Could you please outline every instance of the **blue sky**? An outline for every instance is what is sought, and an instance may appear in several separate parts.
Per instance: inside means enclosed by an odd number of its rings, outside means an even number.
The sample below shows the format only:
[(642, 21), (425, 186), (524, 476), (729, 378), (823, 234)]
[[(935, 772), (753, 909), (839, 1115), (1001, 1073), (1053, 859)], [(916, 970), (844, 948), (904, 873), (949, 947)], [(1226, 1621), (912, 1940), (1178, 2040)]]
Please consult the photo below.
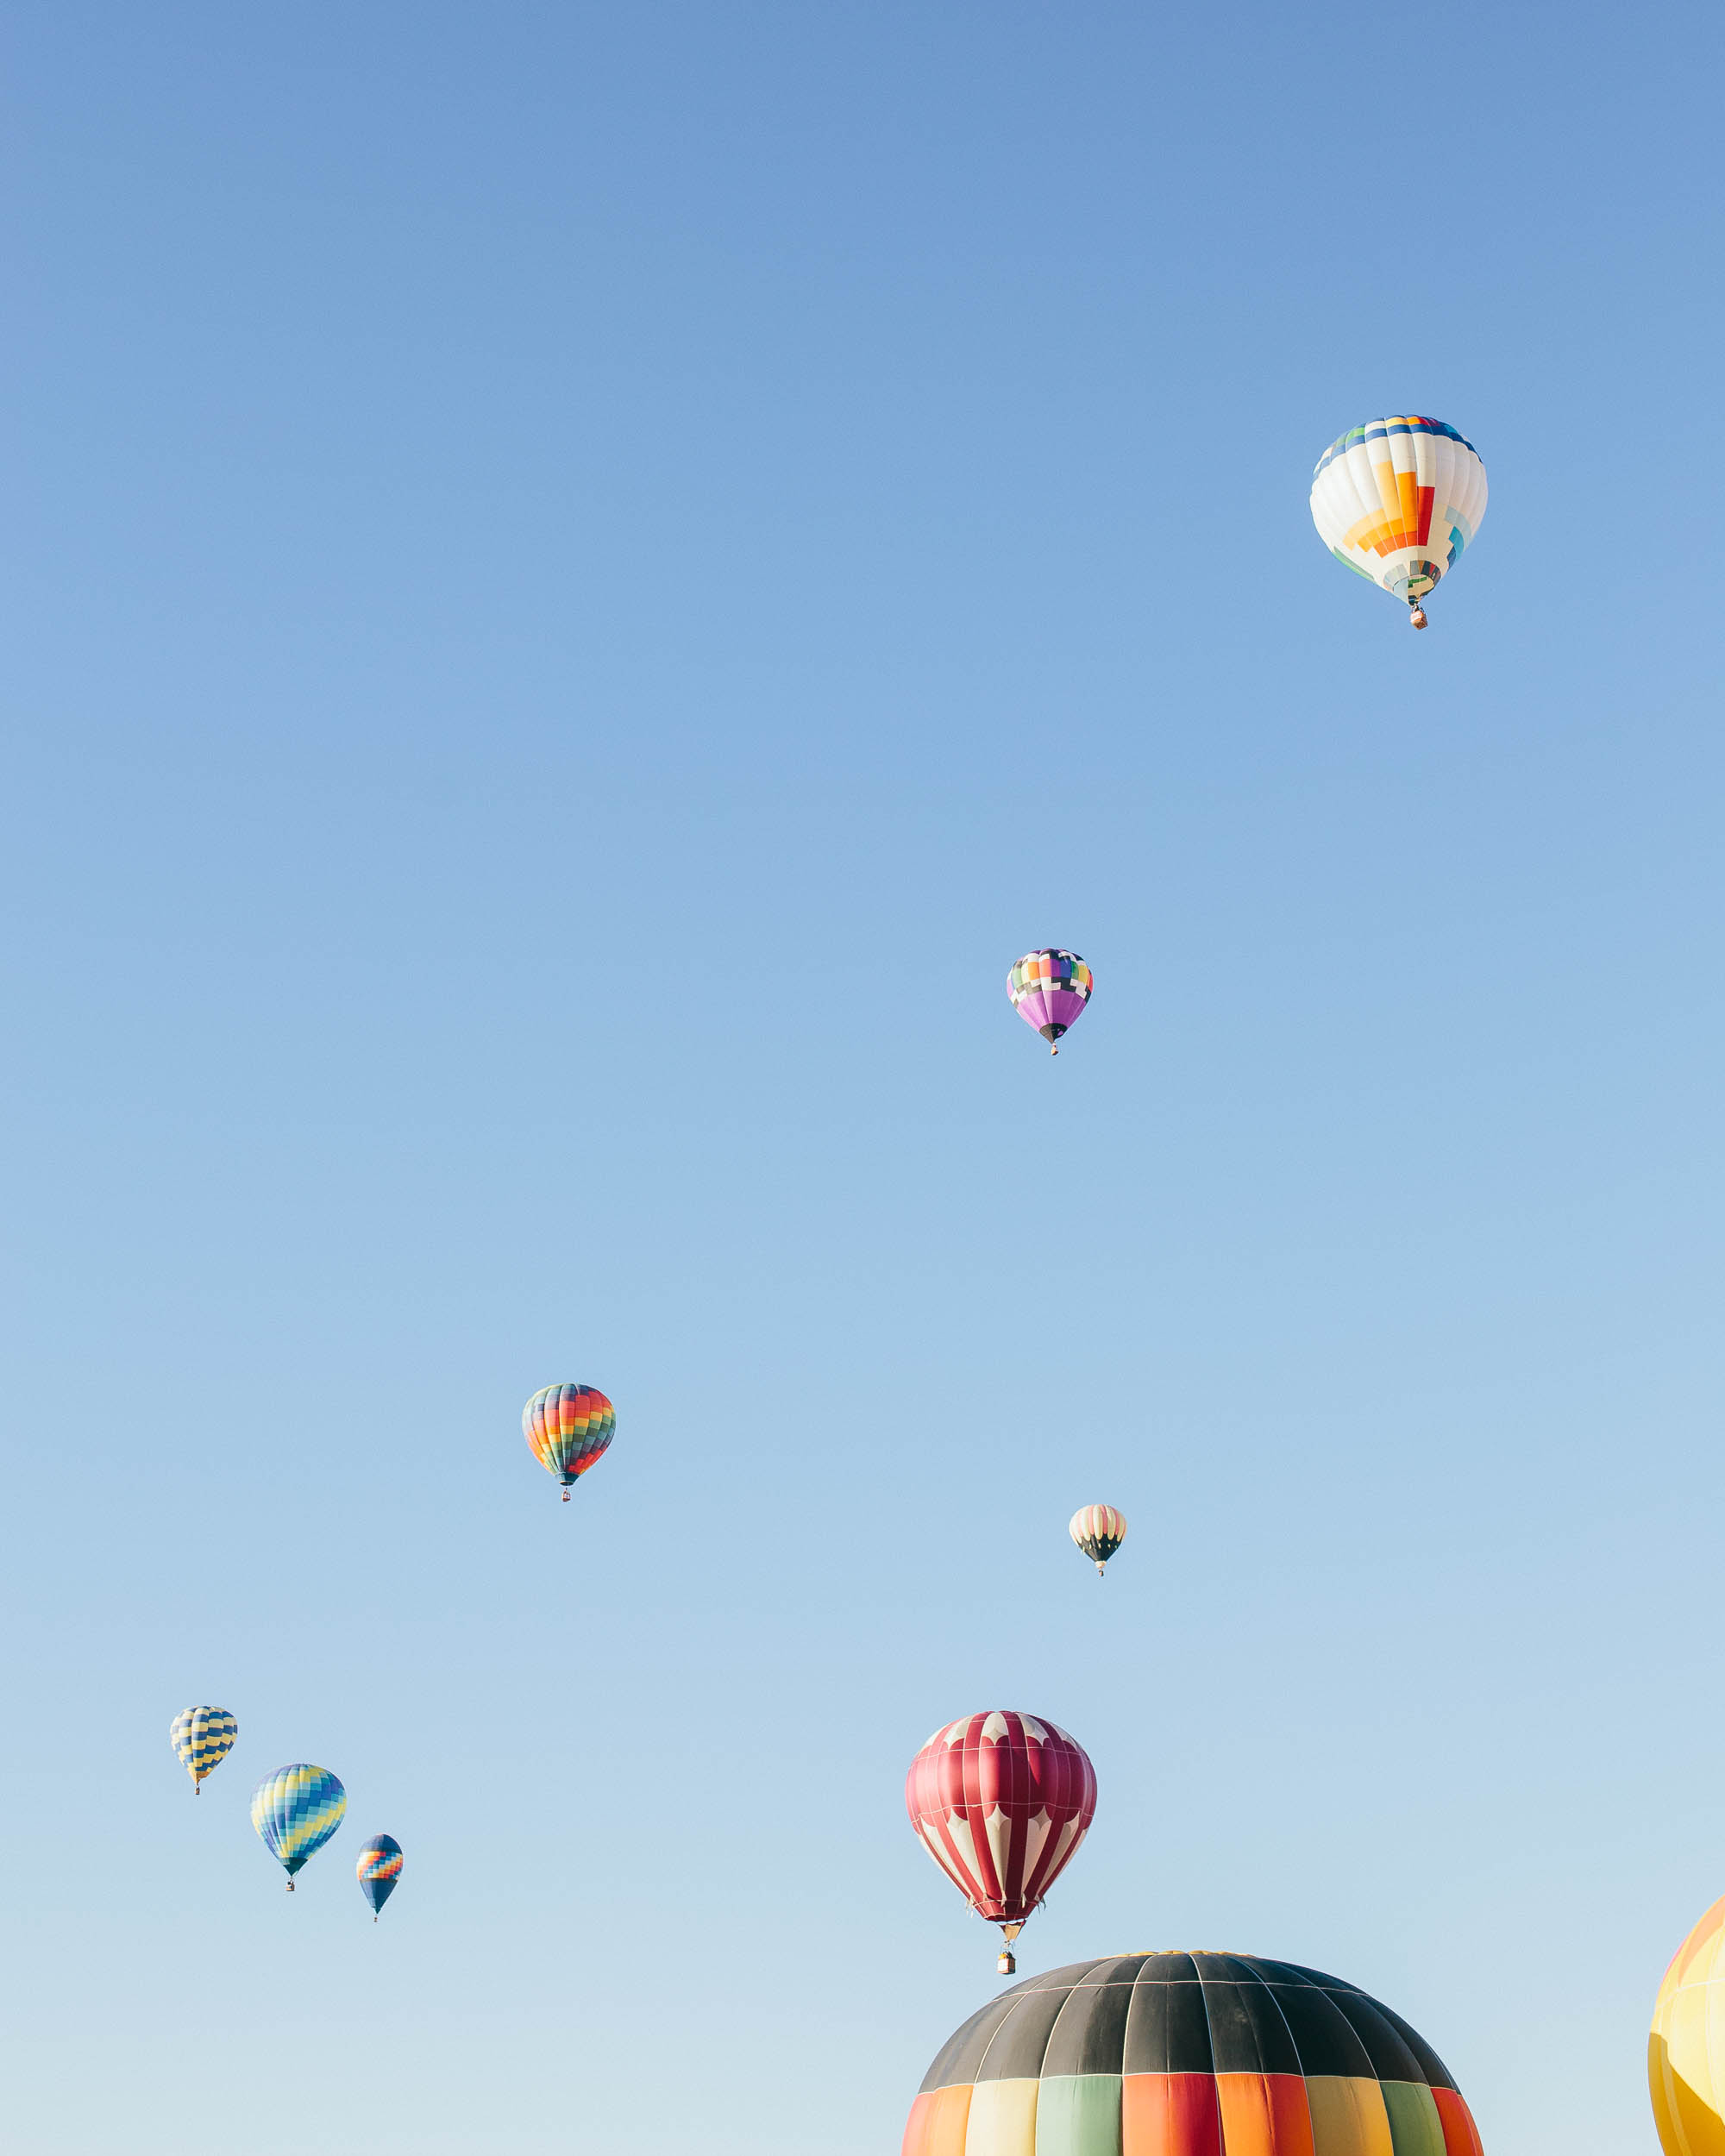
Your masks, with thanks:
[[(1412, 2018), (1455, 2070), (1494, 2156), (1651, 2151), (1642, 2049), (1664, 1961), (1725, 1881), (1716, 1646), (1721, 1255), (1718, 611), (1703, 522), (1720, 341), (1716, 10), (1461, 7), (1406, 26), (1338, 9), (851, 6), (66, 5), (12, 16), (8, 952), (7, 1749), (0, 2039), (15, 2146), (39, 2156), (865, 2156), (892, 2149), (927, 2060), (994, 1985), (991, 1941), (909, 1836), (901, 1775), (932, 1728), (994, 1703), (1050, 1715), (1091, 1750), (1102, 1792), (1094, 1833), (1023, 1943), (1026, 1971), (1137, 1945), (1224, 1945), (1339, 1970)], [(1305, 507), (1311, 463), (1343, 428), (1386, 409), (1436, 412), (1481, 448), (1492, 508), (1424, 636), (1323, 554)], [(348, 1821), (288, 1901), (245, 1815), (252, 1783), (295, 1758), (343, 1777)], [(616, 1446), (565, 1509), (518, 1434), (526, 1395), (570, 1376), (617, 1400)], [(1096, 1000), (1057, 1064), (1009, 1012), (1008, 962), (1051, 941), (1090, 959)], [(165, 1731), (197, 1699), (236, 1713), (241, 1743), (194, 1804)], [(374, 1929), (351, 1877), (359, 1842), (385, 1829), (406, 1850), (404, 1884)], [(1100, 1498), (1132, 1522), (1103, 1587), (1064, 1539), (1069, 1513)]]

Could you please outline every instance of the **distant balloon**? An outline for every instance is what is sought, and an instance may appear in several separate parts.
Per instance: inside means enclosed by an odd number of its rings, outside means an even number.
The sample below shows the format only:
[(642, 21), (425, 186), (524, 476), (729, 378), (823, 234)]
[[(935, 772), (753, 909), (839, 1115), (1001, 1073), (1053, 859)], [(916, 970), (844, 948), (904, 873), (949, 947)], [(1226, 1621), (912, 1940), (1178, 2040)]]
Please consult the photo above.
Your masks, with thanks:
[(374, 1921), (398, 1883), (405, 1862), (400, 1846), (388, 1833), (373, 1836), (362, 1847), (356, 1865), (356, 1875), (362, 1894), (373, 1912)]
[(1090, 968), (1073, 952), (1052, 947), (1027, 953), (1010, 968), (1007, 982), (1009, 998), (1020, 1016), (1051, 1043), (1051, 1053), (1058, 1054), (1058, 1042), (1082, 1012), (1093, 992), (1094, 979)]
[(1073, 1517), (1070, 1524), (1070, 1537), (1081, 1551), (1094, 1562), (1099, 1576), (1104, 1576), (1105, 1564), (1124, 1543), (1127, 1530), (1125, 1516), (1113, 1507), (1105, 1505), (1095, 1505), (1081, 1508)]
[(611, 1401), (595, 1388), (578, 1383), (564, 1383), (544, 1388), (532, 1396), (523, 1413), (523, 1432), (538, 1461), (561, 1481), (564, 1502), (576, 1480), (594, 1465), (613, 1439), (616, 1417)]
[(1487, 506), (1487, 475), (1478, 453), (1456, 430), (1433, 417), (1406, 416), (1374, 419), (1347, 431), (1327, 449), (1315, 468), (1310, 497), (1311, 513), (1322, 541), (1344, 565), (1407, 603), (1415, 629), (1427, 625), (1421, 602), (1476, 536)]
[(963, 1717), (936, 1733), (913, 1759), (906, 1781), (906, 1804), (913, 1832), (975, 1910), (1001, 1928), (1006, 1943), (996, 1965), (1004, 1975), (1015, 1970), (1011, 1945), (1080, 1845), (1094, 1817), (1098, 1789), (1092, 1763), (1076, 1740), (1051, 1723), (1011, 1710)]
[(285, 1766), (260, 1783), (253, 1795), (251, 1810), (252, 1824), (266, 1846), (288, 1873), (287, 1892), (294, 1892), (293, 1876), (337, 1830), (346, 1812), (346, 1795), (339, 1778), (321, 1767), (300, 1762)]
[(194, 1794), (201, 1794), (201, 1782), (222, 1760), (234, 1745), (237, 1734), (237, 1722), (226, 1710), (209, 1706), (188, 1708), (174, 1718), (169, 1729), (172, 1746), (194, 1782)]

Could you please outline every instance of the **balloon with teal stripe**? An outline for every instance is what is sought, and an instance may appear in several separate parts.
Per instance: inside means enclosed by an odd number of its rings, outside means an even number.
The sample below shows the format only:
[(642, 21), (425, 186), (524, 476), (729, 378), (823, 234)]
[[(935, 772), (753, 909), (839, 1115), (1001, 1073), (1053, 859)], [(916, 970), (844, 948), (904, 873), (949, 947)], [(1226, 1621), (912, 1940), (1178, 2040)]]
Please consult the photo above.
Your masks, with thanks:
[(265, 1846), (288, 1873), (287, 1891), (294, 1891), (293, 1876), (338, 1829), (346, 1810), (344, 1786), (336, 1776), (317, 1765), (297, 1762), (283, 1767), (259, 1784), (252, 1798), (251, 1821)]

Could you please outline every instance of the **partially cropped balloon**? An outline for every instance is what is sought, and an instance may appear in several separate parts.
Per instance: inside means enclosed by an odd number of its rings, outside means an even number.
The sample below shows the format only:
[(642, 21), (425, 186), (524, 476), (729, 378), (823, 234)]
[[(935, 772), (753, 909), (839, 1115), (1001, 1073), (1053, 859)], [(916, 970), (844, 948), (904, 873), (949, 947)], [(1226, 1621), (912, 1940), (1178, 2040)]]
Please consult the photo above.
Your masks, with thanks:
[(317, 1765), (297, 1762), (282, 1768), (260, 1783), (252, 1796), (251, 1822), (265, 1846), (288, 1873), (287, 1891), (294, 1891), (293, 1876), (336, 1832), (346, 1812), (345, 1788), (336, 1776)]
[[(1483, 2156), (1477, 2128), (1452, 2076), (1425, 2039), (1394, 2011), (1342, 1979), (1297, 1965), (1237, 1953), (1164, 1951), (1080, 1962), (1037, 1976), (994, 1998), (958, 2028), (935, 2058), (909, 2115), (900, 2156)], [(1710, 2156), (1717, 2142), (1682, 2143), (1684, 2156)]]
[(1095, 987), (1091, 969), (1075, 952), (1051, 947), (1027, 953), (1010, 968), (1007, 982), (1009, 998), (1019, 1016), (1051, 1044), (1051, 1053), (1058, 1054), (1058, 1042), (1084, 1011)]
[(523, 1413), (523, 1432), (536, 1459), (561, 1482), (564, 1502), (577, 1479), (594, 1465), (612, 1441), (616, 1419), (612, 1401), (596, 1388), (580, 1383), (562, 1383), (544, 1388), (532, 1396)]
[(1402, 416), (1373, 419), (1347, 431), (1327, 449), (1315, 468), (1309, 502), (1319, 535), (1340, 562), (1408, 605), (1415, 628), (1427, 625), (1421, 602), (1472, 542), (1485, 512), (1488, 492), (1485, 469), (1477, 450), (1452, 427), (1429, 417)]
[(170, 1739), (174, 1751), (193, 1780), (195, 1794), (201, 1793), (201, 1782), (230, 1751), (237, 1737), (237, 1724), (232, 1714), (219, 1708), (202, 1705), (184, 1709), (170, 1724)]
[(1648, 2053), (1650, 2092), (1659, 2139), (1666, 2156), (1718, 2156), (1725, 2148), (1725, 1898), (1708, 1909), (1687, 1936), (1666, 1969), (1656, 1997)]
[(1013, 1972), (1013, 1941), (1076, 1851), (1091, 1823), (1097, 1800), (1096, 1777), (1089, 1758), (1074, 1739), (1050, 1722), (1016, 1711), (999, 1710), (963, 1717), (935, 1733), (913, 1759), (906, 1781), (906, 1803), (912, 1827), (928, 1852), (965, 1897), (971, 1908), (1001, 1928), (1006, 1943), (997, 1963), (1001, 1974)]
[(405, 1863), (400, 1846), (387, 1833), (373, 1836), (362, 1847), (356, 1864), (356, 1877), (363, 1896), (373, 1913), (374, 1921), (397, 1885)]
[(1079, 1550), (1095, 1564), (1099, 1576), (1104, 1575), (1105, 1565), (1124, 1543), (1127, 1530), (1126, 1518), (1116, 1508), (1103, 1504), (1081, 1507), (1070, 1522), (1070, 1535)]

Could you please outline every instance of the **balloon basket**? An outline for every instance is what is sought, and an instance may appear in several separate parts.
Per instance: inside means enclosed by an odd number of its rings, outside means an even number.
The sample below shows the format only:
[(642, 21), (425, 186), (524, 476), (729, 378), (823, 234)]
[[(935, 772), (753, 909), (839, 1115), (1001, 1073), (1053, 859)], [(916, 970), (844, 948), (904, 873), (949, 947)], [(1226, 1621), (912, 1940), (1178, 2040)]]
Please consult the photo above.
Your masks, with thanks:
[(292, 1894), (295, 1890), (294, 1882), (290, 1878), (286, 1884), (285, 1891), (289, 1894)]
[(1016, 1959), (1010, 1949), (1001, 1951), (997, 1960), (997, 1972), (1001, 1975), (1012, 1975), (1016, 1973)]
[(561, 1492), (561, 1501), (568, 1503), (570, 1499), (570, 1489), (566, 1486)]

